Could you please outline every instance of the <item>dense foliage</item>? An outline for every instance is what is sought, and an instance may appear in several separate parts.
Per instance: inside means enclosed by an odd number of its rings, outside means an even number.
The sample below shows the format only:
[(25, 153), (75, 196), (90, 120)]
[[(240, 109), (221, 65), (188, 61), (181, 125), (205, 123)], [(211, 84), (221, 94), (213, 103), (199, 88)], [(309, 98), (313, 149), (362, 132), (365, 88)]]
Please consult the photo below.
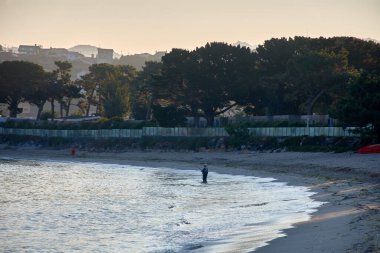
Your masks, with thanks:
[(174, 49), (162, 57), (162, 63), (148, 62), (140, 72), (130, 66), (118, 66), (107, 64), (94, 64), (89, 69), (89, 73), (74, 81), (70, 75), (71, 64), (67, 62), (56, 62), (57, 69), (51, 72), (45, 72), (40, 66), (25, 62), (4, 62), (0, 64), (0, 102), (8, 104), (10, 116), (15, 117), (20, 113), (18, 106), (19, 102), (28, 101), (39, 108), (37, 119), (41, 116), (43, 106), (47, 100), (52, 104), (50, 115), (55, 116), (54, 100), (60, 103), (60, 116), (67, 115), (73, 99), (77, 98), (83, 115), (89, 115), (91, 107), (95, 108), (98, 114), (107, 118), (118, 117), (147, 120), (156, 120), (161, 126), (174, 126), (183, 124), (185, 117), (194, 117), (196, 123), (200, 117), (206, 118), (208, 126), (212, 126), (215, 117), (236, 106), (244, 109), (245, 113), (255, 115), (296, 114), (328, 114), (334, 112), (334, 116), (347, 125), (369, 126), (379, 134), (379, 111), (380, 89), (379, 85), (380, 69), (380, 44), (349, 37), (317, 38), (296, 37), (267, 40), (254, 51), (244, 47), (214, 42), (192, 50)]
[(352, 124), (356, 126), (363, 127), (362, 131), (373, 130), (379, 138), (380, 136), (380, 75), (375, 73), (362, 72), (359, 78), (354, 82), (349, 85), (347, 95), (340, 100), (335, 113), (341, 120), (347, 124)]
[(33, 63), (25, 62), (3, 62), (0, 67), (0, 86), (1, 90), (0, 97), (0, 101), (6, 103), (8, 107), (10, 113), (10, 117), (15, 117), (22, 112), (20, 108), (18, 108), (19, 103), (31, 98), (33, 99), (34, 91), (36, 92), (35, 96), (41, 96), (42, 94), (38, 92), (41, 89), (43, 92), (45, 81), (45, 73), (41, 66)]

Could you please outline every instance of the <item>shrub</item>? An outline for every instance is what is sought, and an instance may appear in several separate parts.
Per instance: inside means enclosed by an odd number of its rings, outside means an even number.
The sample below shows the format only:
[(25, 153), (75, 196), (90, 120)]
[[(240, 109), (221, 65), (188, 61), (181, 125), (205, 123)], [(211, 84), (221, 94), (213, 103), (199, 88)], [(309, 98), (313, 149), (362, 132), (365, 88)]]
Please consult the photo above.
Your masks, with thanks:
[(52, 116), (53, 116), (51, 112), (45, 112), (47, 111), (43, 112), (42, 112), (40, 116), (40, 119), (43, 120), (47, 120), (53, 118)]
[(249, 141), (250, 137), (250, 135), (248, 129), (243, 127), (227, 127), (226, 130), (230, 136), (228, 139), (228, 145), (239, 149), (243, 145), (247, 145)]
[(166, 107), (162, 107), (158, 105), (154, 105), (153, 107), (152, 105), (153, 113), (153, 114), (160, 126), (165, 127), (171, 127), (182, 126), (185, 124), (186, 120), (185, 113), (186, 113), (184, 109), (179, 108), (173, 105), (170, 105)]

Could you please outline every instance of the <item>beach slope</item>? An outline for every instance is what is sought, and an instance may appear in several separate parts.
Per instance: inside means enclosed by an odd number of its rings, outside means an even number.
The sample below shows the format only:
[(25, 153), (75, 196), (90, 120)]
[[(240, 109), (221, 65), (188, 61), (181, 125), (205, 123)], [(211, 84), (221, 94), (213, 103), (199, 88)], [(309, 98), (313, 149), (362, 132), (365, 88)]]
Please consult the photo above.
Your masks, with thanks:
[(203, 163), (207, 163), (210, 171), (222, 173), (276, 178), (277, 180), (287, 182), (291, 185), (303, 185), (318, 193), (312, 198), (325, 203), (312, 217), (309, 221), (297, 224), (292, 228), (284, 231), (285, 236), (274, 240), (254, 251), (259, 253), (276, 252), (306, 252), (310, 253), (331, 252), (380, 252), (380, 154), (369, 154), (365, 155), (353, 153), (301, 153), (291, 152), (269, 153), (243, 152), (202, 152), (198, 153), (188, 152), (136, 151), (116, 153), (106, 152), (102, 153), (77, 150), (76, 155), (72, 156), (69, 150), (8, 149), (0, 149), (0, 157), (5, 157), (31, 159), (45, 159), (90, 162), (101, 162), (147, 166), (159, 166), (180, 169), (199, 169)]

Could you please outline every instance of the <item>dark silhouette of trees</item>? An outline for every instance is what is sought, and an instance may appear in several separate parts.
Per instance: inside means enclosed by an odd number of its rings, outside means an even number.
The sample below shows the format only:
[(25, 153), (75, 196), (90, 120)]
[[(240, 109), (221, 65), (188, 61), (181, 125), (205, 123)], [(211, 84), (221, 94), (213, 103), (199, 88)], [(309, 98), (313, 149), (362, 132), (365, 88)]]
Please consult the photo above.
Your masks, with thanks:
[(20, 102), (24, 101), (28, 98), (32, 97), (35, 91), (35, 87), (39, 87), (40, 82), (44, 79), (45, 73), (41, 66), (33, 63), (21, 61), (15, 61), (9, 62), (7, 61), (0, 64), (0, 101), (8, 104), (8, 108), (10, 112), (10, 117), (17, 117), (17, 114), (21, 113), (22, 111), (18, 106)]
[(41, 115), (45, 104), (51, 96), (51, 85), (55, 82), (55, 78), (56, 76), (54, 73), (50, 72), (45, 72), (43, 78), (42, 78), (32, 86), (27, 87), (23, 88), (27, 90), (27, 94), (25, 99), (29, 102), (37, 106), (38, 109), (36, 117), (37, 120), (41, 119)]
[(266, 87), (262, 90), (261, 97), (265, 108), (265, 113), (269, 115), (276, 114), (311, 114), (317, 108), (319, 113), (328, 113), (339, 98), (347, 92), (347, 84), (351, 76), (355, 76), (360, 69), (365, 69), (369, 70), (377, 68), (377, 64), (380, 55), (379, 48), (379, 44), (350, 37), (317, 38), (315, 39), (304, 37), (287, 38), (269, 40), (257, 48), (257, 62), (260, 87)]
[(131, 66), (114, 66), (115, 70), (110, 73), (107, 78), (103, 80), (99, 90), (99, 95), (102, 107), (103, 105), (102, 113), (104, 116), (109, 118), (116, 117), (130, 116), (131, 112), (131, 105), (132, 95), (131, 91), (132, 83), (135, 80), (137, 73), (135, 68)]
[[(159, 109), (162, 107), (168, 107), (173, 106), (177, 108), (182, 108), (176, 113), (188, 114), (194, 117), (198, 116), (197, 111), (198, 109), (197, 104), (196, 89), (188, 89), (189, 85), (189, 81), (193, 72), (193, 69), (191, 53), (187, 50), (181, 49), (173, 49), (171, 52), (162, 57), (162, 63), (161, 74), (154, 77), (152, 84), (153, 87), (152, 98), (155, 110), (153, 112), (155, 118), (160, 122), (160, 114), (154, 113), (165, 111), (165, 109)], [(190, 93), (194, 90), (194, 94)]]
[(365, 127), (369, 126), (372, 127), (379, 141), (380, 139), (380, 73), (363, 71), (360, 75), (358, 79), (350, 83), (347, 95), (341, 98), (335, 112), (335, 116), (348, 125), (354, 126)]
[[(320, 100), (322, 96), (328, 96), (336, 92), (341, 91), (341, 87), (345, 87), (350, 77), (350, 73), (347, 64), (346, 55), (336, 55), (336, 54), (323, 51), (311, 51), (302, 54), (293, 56), (288, 63), (286, 77), (286, 92), (288, 95), (288, 99), (297, 101), (298, 107), (298, 112), (303, 114), (312, 115), (314, 106)], [(330, 103), (333, 101), (325, 101)]]
[(78, 99), (83, 97), (82, 91), (82, 87), (79, 86), (77, 82), (71, 82), (70, 84), (63, 87), (63, 98), (61, 102), (64, 110), (65, 110), (65, 115), (66, 117), (69, 116), (70, 108), (72, 104), (72, 100), (74, 99)]
[(262, 105), (260, 113), (269, 115), (278, 114), (297, 114), (297, 105), (294, 105), (292, 101), (286, 99), (285, 86), (286, 88), (285, 75), (287, 70), (288, 62), (295, 52), (295, 47), (292, 39), (279, 38), (281, 39), (272, 39), (265, 41), (263, 45), (259, 45), (257, 49), (257, 66), (260, 86), (265, 87), (260, 93)]
[(80, 80), (77, 80), (77, 84), (83, 88), (85, 92), (84, 95), (86, 102), (84, 105), (82, 105), (85, 109), (85, 115), (89, 117), (90, 109), (91, 105), (96, 106), (98, 105), (97, 92), (98, 86), (95, 80), (95, 76), (93, 72), (94, 71), (92, 66), (91, 65), (89, 69), (90, 71), (87, 75), (82, 76)]
[(162, 57), (162, 62), (147, 62), (140, 72), (129, 66), (102, 64), (95, 64), (89, 67), (89, 72), (80, 79), (72, 82), (70, 73), (72, 65), (68, 62), (55, 62), (57, 69), (52, 72), (46, 72), (38, 65), (26, 62), (4, 62), (0, 64), (0, 101), (7, 104), (12, 117), (16, 117), (20, 110), (18, 106), (20, 102), (28, 101), (38, 107), (37, 119), (41, 114), (45, 101), (50, 101), (54, 115), (54, 101), (59, 101), (61, 115), (68, 115), (72, 99), (84, 97), (81, 104), (88, 116), (91, 106), (96, 106), (98, 114), (107, 117), (130, 117), (143, 120), (150, 120), (152, 112), (156, 120), (163, 126), (182, 125), (186, 116), (194, 117), (196, 126), (200, 117), (206, 117), (208, 126), (213, 126), (214, 118), (235, 106), (245, 107), (245, 112), (256, 115), (329, 113), (334, 110), (336, 117), (349, 124), (364, 126), (371, 123), (378, 132), (378, 86), (380, 63), (380, 44), (349, 37), (318, 38), (294, 37), (267, 40), (254, 51), (247, 48), (214, 42), (192, 50), (174, 49)]
[(194, 51), (198, 64), (196, 64), (198, 73), (194, 73), (193, 76), (198, 89), (199, 107), (203, 113), (202, 115), (207, 119), (207, 126), (213, 126), (215, 116), (222, 114), (238, 104), (246, 104), (255, 84), (255, 56), (247, 47), (234, 46), (222, 43), (211, 43)]
[(91, 105), (95, 106), (98, 114), (101, 114), (102, 110), (100, 95), (100, 90), (102, 85), (111, 77), (116, 75), (116, 69), (113, 65), (102, 63), (104, 64), (94, 64), (89, 67), (89, 73), (83, 76), (81, 83), (82, 87), (84, 88), (86, 92), (85, 96), (87, 101), (87, 106), (86, 113), (87, 117), (89, 115), (90, 107)]
[(143, 66), (142, 71), (138, 72), (138, 75), (136, 79), (133, 83), (132, 90), (132, 115), (134, 119), (139, 120), (151, 120), (152, 108), (153, 101), (154, 99), (154, 95), (153, 90), (155, 85), (154, 84), (159, 76), (161, 75), (162, 66), (162, 62), (146, 62), (144, 68)]
[[(56, 75), (56, 80), (52, 88), (55, 88), (52, 92), (56, 96), (51, 96), (51, 100), (53, 104), (55, 98), (60, 104), (60, 117), (68, 116), (72, 100), (76, 98), (77, 99), (82, 97), (81, 91), (82, 89), (77, 82), (71, 80), (71, 75), (72, 63), (65, 61), (56, 61), (55, 64), (58, 68), (58, 69), (52, 72)], [(52, 115), (54, 115), (54, 109), (52, 109)], [(51, 108), (54, 108), (54, 103)], [(65, 111), (65, 113), (62, 112)]]
[(64, 86), (70, 84), (70, 70), (72, 66), (69, 62), (66, 62), (56, 61), (55, 64), (57, 67), (57, 69), (53, 71), (54, 76), (55, 74), (55, 78), (53, 81), (50, 86), (50, 94), (51, 96), (49, 100), (51, 105), (51, 117), (54, 118), (55, 116), (55, 101), (58, 101), (60, 104), (60, 112), (61, 118), (63, 115), (63, 102)]
[(43, 108), (48, 99), (50, 100), (52, 111), (52, 115), (54, 115), (54, 101), (57, 100), (61, 103), (62, 107), (66, 105), (66, 115), (68, 115), (71, 99), (80, 97), (80, 88), (74, 85), (70, 80), (70, 73), (71, 64), (67, 62), (56, 62), (58, 69), (52, 72), (45, 72), (41, 66), (33, 63), (20, 61), (15, 61), (11, 62), (5, 62), (1, 64), (0, 77), (1, 88), (2, 90), (1, 94), (2, 100), (9, 105), (10, 117), (17, 117), (17, 114), (21, 113), (21, 109), (18, 106), (20, 102), (28, 101), (29, 102), (36, 105), (38, 109), (37, 115), (37, 119), (40, 119)]
[(152, 106), (153, 113), (155, 117), (155, 118), (161, 127), (163, 127), (184, 126), (186, 121), (186, 111), (185, 109), (181, 107), (177, 107), (174, 105), (169, 105), (164, 107), (156, 104)]
[(84, 76), (80, 82), (81, 86), (86, 90), (85, 96), (87, 100), (87, 107), (86, 114), (89, 115), (90, 106), (93, 105), (97, 107), (97, 113), (106, 117), (122, 117), (130, 114), (131, 108), (131, 96), (132, 84), (136, 77), (137, 73), (134, 67), (130, 66), (116, 66), (104, 63), (102, 64), (95, 64), (89, 67), (90, 72)]
[(178, 49), (174, 49), (162, 58), (163, 64), (162, 74), (156, 83), (155, 91), (157, 98), (162, 105), (175, 104), (177, 107), (186, 108), (189, 115), (196, 117), (202, 116), (206, 118), (208, 126), (213, 126), (214, 122), (214, 117), (228, 110), (239, 103), (247, 103), (253, 79), (255, 58), (253, 53), (247, 48), (237, 47), (223, 43), (211, 43), (192, 51)]

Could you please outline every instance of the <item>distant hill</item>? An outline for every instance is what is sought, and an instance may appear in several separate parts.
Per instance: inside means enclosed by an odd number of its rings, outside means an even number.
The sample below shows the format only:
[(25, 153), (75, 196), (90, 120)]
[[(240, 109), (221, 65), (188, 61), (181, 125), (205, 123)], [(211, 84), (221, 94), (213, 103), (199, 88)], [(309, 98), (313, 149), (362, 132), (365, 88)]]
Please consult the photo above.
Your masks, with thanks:
[(163, 56), (167, 53), (162, 51), (161, 52), (157, 52), (153, 55), (148, 53), (141, 54), (137, 54), (131, 55), (121, 56), (119, 60), (118, 59), (118, 64), (123, 65), (129, 65), (134, 66), (137, 70), (141, 70), (143, 66), (144, 66), (146, 61), (151, 61), (160, 62), (162, 57)]
[[(116, 58), (113, 62), (113, 64), (128, 65), (134, 66), (137, 70), (141, 70), (143, 66), (144, 66), (146, 61), (154, 61), (158, 62), (161, 61), (162, 56), (166, 54), (166, 52), (157, 52), (153, 55), (148, 53), (137, 54), (131, 55), (125, 55), (123, 56), (114, 52), (114, 58)], [(92, 53), (93, 54), (95, 58), (97, 54), (97, 48), (96, 46), (88, 45), (77, 45), (67, 50), (80, 53), (87, 57), (91, 57)]]
[[(98, 47), (90, 45), (77, 45), (73, 47), (68, 49), (70, 51), (77, 52), (82, 54), (86, 56), (87, 57), (91, 57), (93, 54), (95, 58), (96, 57), (98, 52), (97, 49)], [(118, 59), (122, 56), (114, 51), (113, 57)]]
[(73, 47), (68, 49), (70, 51), (77, 52), (82, 54), (86, 56), (87, 57), (91, 57), (92, 53), (96, 58), (97, 52), (97, 47), (90, 45), (77, 45)]

